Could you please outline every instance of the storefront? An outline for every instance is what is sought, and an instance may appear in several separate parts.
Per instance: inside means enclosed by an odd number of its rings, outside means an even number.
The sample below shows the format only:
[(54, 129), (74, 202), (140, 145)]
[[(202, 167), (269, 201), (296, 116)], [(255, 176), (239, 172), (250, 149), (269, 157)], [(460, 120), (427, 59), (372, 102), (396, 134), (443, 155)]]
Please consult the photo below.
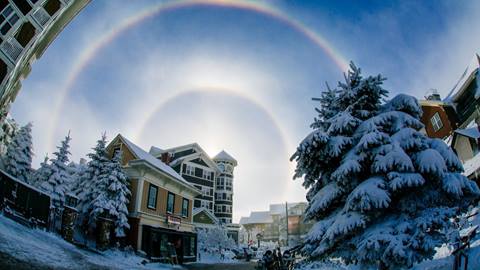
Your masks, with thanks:
[(192, 262), (196, 261), (197, 247), (197, 233), (177, 231), (163, 228), (157, 228), (146, 225), (142, 225), (142, 250), (146, 252), (148, 256), (159, 258), (167, 258), (171, 256), (172, 248), (174, 248), (178, 258), (179, 263)]

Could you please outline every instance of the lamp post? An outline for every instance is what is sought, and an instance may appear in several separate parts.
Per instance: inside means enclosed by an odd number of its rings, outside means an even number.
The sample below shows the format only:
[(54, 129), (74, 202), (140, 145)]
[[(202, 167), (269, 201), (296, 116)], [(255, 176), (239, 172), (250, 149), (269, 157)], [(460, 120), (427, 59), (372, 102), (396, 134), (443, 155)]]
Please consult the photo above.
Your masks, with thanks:
[(288, 220), (288, 203), (287, 201), (285, 205), (286, 217), (286, 245), (288, 248), (289, 244), (289, 235)]

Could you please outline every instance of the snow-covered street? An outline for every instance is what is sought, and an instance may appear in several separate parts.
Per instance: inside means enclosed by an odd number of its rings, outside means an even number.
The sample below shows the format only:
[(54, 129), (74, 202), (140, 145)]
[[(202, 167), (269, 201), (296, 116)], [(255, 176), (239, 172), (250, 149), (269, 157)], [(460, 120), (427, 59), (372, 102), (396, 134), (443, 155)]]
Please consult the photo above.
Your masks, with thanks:
[(206, 264), (198, 263), (185, 265), (185, 268), (189, 270), (226, 270), (224, 269), (233, 270), (254, 270), (255, 268), (255, 263), (253, 262), (248, 263), (244, 262), (244, 263), (223, 264)]

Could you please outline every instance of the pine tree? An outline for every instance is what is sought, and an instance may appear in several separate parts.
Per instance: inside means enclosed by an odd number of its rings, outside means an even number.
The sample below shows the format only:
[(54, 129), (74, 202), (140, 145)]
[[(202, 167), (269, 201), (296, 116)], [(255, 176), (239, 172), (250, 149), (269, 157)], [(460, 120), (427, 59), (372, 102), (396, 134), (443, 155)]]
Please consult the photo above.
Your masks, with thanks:
[(97, 142), (96, 146), (93, 148), (93, 152), (87, 155), (90, 159), (80, 180), (79, 188), (76, 193), (80, 200), (79, 205), (80, 211), (86, 223), (92, 229), (95, 225), (95, 219), (91, 215), (93, 207), (92, 202), (100, 195), (100, 191), (99, 187), (101, 183), (107, 182), (108, 175), (104, 173), (106, 170), (105, 168), (110, 161), (107, 157), (106, 146), (106, 136), (104, 133), (101, 138)]
[(97, 190), (99, 194), (92, 202), (92, 209), (90, 215), (91, 223), (97, 220), (98, 217), (107, 217), (114, 220), (115, 224), (115, 232), (117, 237), (125, 237), (125, 229), (129, 229), (128, 218), (127, 220), (128, 212), (127, 205), (128, 205), (130, 193), (128, 180), (121, 163), (122, 157), (122, 152), (117, 152), (111, 161), (107, 163), (103, 170), (102, 176), (98, 178)]
[(48, 164), (49, 158), (48, 159), (48, 154), (46, 154), (44, 160), (40, 165), (40, 169), (39, 167), (33, 174), (32, 180), (31, 183), (35, 186), (39, 186), (43, 183), (46, 182), (52, 173), (50, 165)]
[(69, 173), (68, 165), (70, 152), (69, 151), (70, 144), (71, 138), (69, 133), (61, 143), (61, 145), (57, 147), (58, 151), (53, 153), (54, 158), (50, 159), (51, 164), (49, 169), (45, 169), (50, 173), (49, 177), (45, 181), (40, 184), (40, 188), (48, 192), (51, 196), (54, 204), (58, 207), (62, 207), (65, 201), (65, 196), (69, 191), (69, 187), (72, 181), (71, 177)]
[(6, 154), (8, 146), (15, 136), (15, 135), (19, 130), (18, 125), (15, 121), (15, 120), (11, 118), (5, 117), (6, 118), (1, 121), (0, 136), (0, 155), (3, 156)]
[(32, 170), (31, 165), (33, 153), (33, 148), (31, 132), (32, 132), (32, 125), (33, 124), (29, 123), (22, 127), (15, 135), (10, 143), (8, 144), (7, 151), (4, 162), (5, 162), (5, 167), (7, 172), (21, 180), (28, 183), (31, 176)]
[(420, 122), (421, 109), (416, 99), (406, 95), (399, 95), (382, 105), (382, 98), (388, 93), (380, 87), (384, 79), (380, 76), (363, 79), (360, 75), (360, 70), (351, 65), (351, 69), (345, 83), (339, 83), (339, 95), (332, 101), (340, 110), (335, 116), (324, 120), (323, 127), (318, 126), (300, 145), (292, 158), (298, 162), (294, 178), (304, 177), (304, 186), (309, 189), (307, 194), (308, 206), (305, 217), (317, 221), (305, 239), (304, 251), (313, 259), (340, 257), (348, 263), (357, 263), (363, 265), (374, 265), (380, 262), (381, 266), (391, 268), (408, 267), (424, 259), (433, 257), (436, 247), (447, 241), (447, 232), (451, 225), (448, 221), (480, 194), (476, 184), (461, 174), (463, 168), (453, 151), (441, 140), (428, 138), (419, 131), (424, 125)]

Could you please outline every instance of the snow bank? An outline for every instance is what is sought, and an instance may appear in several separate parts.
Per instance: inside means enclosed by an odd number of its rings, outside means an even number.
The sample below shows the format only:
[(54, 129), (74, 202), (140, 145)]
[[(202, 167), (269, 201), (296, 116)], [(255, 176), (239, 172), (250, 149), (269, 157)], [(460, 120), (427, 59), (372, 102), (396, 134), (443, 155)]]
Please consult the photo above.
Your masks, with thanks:
[(142, 265), (141, 263), (144, 259), (132, 253), (123, 252), (118, 250), (113, 250), (100, 253), (96, 253), (80, 249), (62, 239), (57, 235), (36, 229), (30, 229), (19, 224), (1, 215), (0, 216), (0, 252), (5, 253), (21, 261), (32, 263), (32, 265), (38, 265), (55, 268), (80, 269), (88, 269), (102, 267), (117, 269), (182, 269), (179, 267), (174, 267), (162, 264), (152, 264)]

